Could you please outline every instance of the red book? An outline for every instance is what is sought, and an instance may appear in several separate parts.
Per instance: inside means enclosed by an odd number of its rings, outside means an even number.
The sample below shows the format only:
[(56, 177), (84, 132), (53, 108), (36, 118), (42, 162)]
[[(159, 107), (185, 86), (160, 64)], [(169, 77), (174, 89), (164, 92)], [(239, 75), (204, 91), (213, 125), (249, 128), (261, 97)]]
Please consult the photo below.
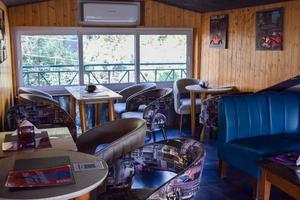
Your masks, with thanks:
[(66, 166), (62, 166), (42, 169), (22, 170), (16, 171), (10, 171), (8, 174), (7, 180), (6, 181), (5, 186), (11, 188), (26, 188), (37, 187), (54, 186), (61, 185), (70, 184), (74, 183), (74, 181), (71, 170), (70, 165), (64, 165)]

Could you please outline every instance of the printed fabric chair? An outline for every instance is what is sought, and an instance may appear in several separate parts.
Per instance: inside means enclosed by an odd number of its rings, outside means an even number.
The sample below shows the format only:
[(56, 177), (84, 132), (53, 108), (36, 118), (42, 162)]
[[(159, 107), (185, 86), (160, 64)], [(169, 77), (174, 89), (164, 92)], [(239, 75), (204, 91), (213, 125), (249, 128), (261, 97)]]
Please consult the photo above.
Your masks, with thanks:
[(124, 112), (126, 112), (126, 106), (128, 98), (129, 98), (134, 95), (138, 93), (153, 89), (157, 88), (155, 83), (143, 83), (141, 84), (136, 84), (125, 88), (119, 92), (120, 96), (121, 94), (123, 98), (122, 99), (117, 101), (118, 102), (114, 104), (114, 108), (115, 112), (119, 116)]
[(127, 112), (122, 113), (121, 116), (122, 119), (129, 118), (141, 118), (146, 120), (147, 124), (147, 132), (153, 136), (153, 140), (156, 141), (156, 136), (155, 132), (160, 130), (163, 134), (164, 139), (167, 139), (166, 129), (167, 127), (167, 113), (172, 101), (172, 88), (164, 88), (162, 89), (155, 89), (144, 91), (132, 96), (127, 100), (126, 107)]
[[(217, 95), (215, 96), (211, 96), (206, 99), (202, 102), (201, 108), (201, 112), (199, 116), (199, 123), (203, 125), (200, 135), (202, 137), (204, 137), (204, 131), (208, 131), (211, 137), (214, 133), (215, 137), (218, 129), (218, 107), (220, 100), (221, 96), (224, 96), (222, 95)], [(236, 88), (229, 94), (225, 94), (228, 95), (235, 95), (252, 94), (249, 92), (239, 92)], [(203, 139), (204, 138), (200, 139), (203, 140)]]
[(77, 137), (76, 125), (74, 121), (69, 114), (58, 105), (54, 103), (51, 103), (43, 101), (38, 101), (33, 103), (33, 102), (29, 103), (16, 105), (9, 109), (7, 115), (8, 125), (10, 130), (15, 130), (18, 126), (18, 124), (24, 120), (27, 120), (34, 124), (36, 127), (41, 129), (43, 128), (66, 127), (68, 128), (72, 136), (74, 141), (76, 141)]
[(18, 104), (25, 104), (30, 103), (43, 102), (51, 104), (56, 104), (54, 105), (60, 106), (58, 102), (52, 98), (42, 95), (38, 94), (37, 94), (22, 93), (18, 95)]
[[(106, 182), (106, 192), (101, 194), (97, 199), (106, 200), (126, 200), (130, 199), (141, 200), (148, 200), (193, 199), (200, 187), (200, 183), (204, 164), (205, 153), (202, 144), (196, 140), (180, 138), (181, 139), (176, 139), (166, 140), (151, 144), (146, 145), (129, 153), (116, 161), (114, 163), (110, 168), (109, 175)], [(144, 172), (151, 173), (151, 171), (170, 171), (176, 173), (176, 175), (157, 189), (131, 189), (134, 175)]]
[[(128, 119), (121, 119), (106, 123), (93, 128), (89, 130), (85, 133), (81, 135), (77, 140), (77, 145), (78, 151), (89, 154), (98, 156), (106, 161), (110, 165), (114, 161), (135, 149), (136, 149), (144, 145), (145, 140), (146, 128), (146, 124), (145, 120), (141, 119), (133, 118)], [(96, 149), (99, 147), (102, 147), (106, 146), (100, 150)]]
[(42, 96), (48, 99), (51, 99), (58, 104), (58, 102), (48, 93), (41, 90), (36, 89), (27, 87), (21, 87), (18, 89), (18, 93), (19, 95), (22, 94), (30, 94)]
[[(191, 106), (190, 93), (185, 88), (186, 86), (191, 85), (199, 84), (200, 81), (196, 79), (188, 78), (183, 78), (185, 79), (180, 79), (174, 82), (173, 86), (174, 104), (174, 109), (176, 113), (180, 115), (180, 121), (179, 125), (180, 131), (180, 133), (182, 129), (182, 125), (183, 115), (187, 115), (191, 113)], [(201, 105), (201, 99), (197, 98), (196, 99), (196, 113), (200, 113)]]

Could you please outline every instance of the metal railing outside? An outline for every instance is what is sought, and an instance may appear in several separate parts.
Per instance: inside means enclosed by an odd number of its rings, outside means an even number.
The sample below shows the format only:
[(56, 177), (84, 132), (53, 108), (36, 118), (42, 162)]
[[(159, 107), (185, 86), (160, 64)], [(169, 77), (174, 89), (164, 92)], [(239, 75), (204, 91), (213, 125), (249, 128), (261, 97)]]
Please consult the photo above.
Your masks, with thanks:
[[(43, 86), (72, 85), (79, 84), (79, 65), (23, 65), (23, 80), (25, 86)], [(84, 79), (86, 84), (90, 83), (99, 84), (121, 83), (125, 83), (134, 82), (135, 76), (135, 65), (126, 63), (124, 64), (88, 64), (84, 65)], [(187, 73), (186, 68), (186, 63), (140, 63), (140, 82), (158, 82), (173, 81), (182, 78), (186, 77)]]

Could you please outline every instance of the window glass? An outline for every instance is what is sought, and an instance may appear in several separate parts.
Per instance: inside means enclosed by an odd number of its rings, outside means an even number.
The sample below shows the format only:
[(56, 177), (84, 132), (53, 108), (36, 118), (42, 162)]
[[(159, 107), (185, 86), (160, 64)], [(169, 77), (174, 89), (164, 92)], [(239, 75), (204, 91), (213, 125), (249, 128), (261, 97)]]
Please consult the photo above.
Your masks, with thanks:
[(187, 73), (187, 35), (141, 35), (140, 38), (140, 82), (150, 82), (173, 81), (182, 78), (186, 77)]
[(134, 35), (102, 35), (83, 35), (83, 52), (84, 74), (84, 83), (87, 84), (91, 83), (96, 84), (123, 83), (135, 82), (135, 74), (134, 39)]
[(79, 70), (78, 47), (78, 39), (77, 35), (21, 35), (22, 73), (23, 86), (49, 86), (68, 85), (72, 85), (79, 84)]

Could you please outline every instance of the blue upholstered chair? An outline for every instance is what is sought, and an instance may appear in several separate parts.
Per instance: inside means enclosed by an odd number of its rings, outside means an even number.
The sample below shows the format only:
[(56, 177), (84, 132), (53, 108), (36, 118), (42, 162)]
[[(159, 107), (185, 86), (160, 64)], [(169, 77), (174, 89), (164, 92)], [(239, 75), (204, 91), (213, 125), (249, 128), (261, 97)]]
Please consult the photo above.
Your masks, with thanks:
[(300, 94), (296, 93), (282, 92), (280, 93), (270, 92), (236, 96), (222, 96), (219, 105), (219, 111), (218, 154), (221, 166), (221, 175), (226, 176), (226, 163), (231, 165), (258, 179), (261, 177), (261, 172), (257, 162), (273, 155), (294, 151), (300, 151)]

